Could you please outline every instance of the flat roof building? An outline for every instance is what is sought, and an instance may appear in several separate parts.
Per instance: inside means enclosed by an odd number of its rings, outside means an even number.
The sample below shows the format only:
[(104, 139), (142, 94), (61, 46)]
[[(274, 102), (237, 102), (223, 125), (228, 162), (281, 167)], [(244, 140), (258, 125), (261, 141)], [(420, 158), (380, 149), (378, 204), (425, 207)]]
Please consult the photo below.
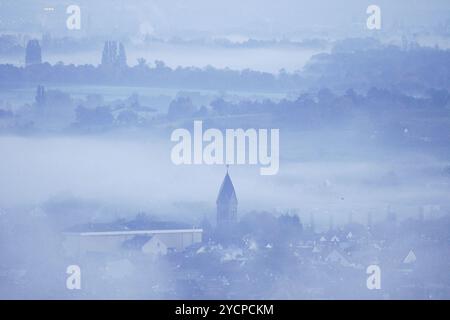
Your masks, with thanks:
[[(130, 226), (133, 222), (122, 224), (91, 224), (82, 226), (78, 226), (69, 230), (64, 233), (65, 240), (63, 245), (69, 255), (82, 255), (88, 253), (117, 253), (121, 251), (130, 249), (130, 244), (134, 245), (133, 249), (141, 250), (144, 253), (150, 253), (154, 251), (149, 249), (154, 247), (155, 249), (162, 248), (159, 252), (164, 254), (168, 250), (181, 251), (194, 244), (202, 242), (202, 236), (203, 230), (195, 228), (180, 228), (181, 224), (168, 223), (166, 222), (144, 223), (139, 227), (137, 224), (132, 230)], [(142, 248), (135, 248), (140, 244)]]

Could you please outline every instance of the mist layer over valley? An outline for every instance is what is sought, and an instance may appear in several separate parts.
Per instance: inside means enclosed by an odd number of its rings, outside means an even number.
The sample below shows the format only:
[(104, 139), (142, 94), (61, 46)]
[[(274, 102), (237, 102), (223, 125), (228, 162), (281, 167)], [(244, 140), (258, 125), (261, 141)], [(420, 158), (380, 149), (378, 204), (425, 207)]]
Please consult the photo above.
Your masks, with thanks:
[[(0, 1), (0, 299), (449, 299), (450, 291), (449, 267), (450, 215), (450, 11), (449, 1), (379, 1), (377, 7), (360, 0), (332, 1), (165, 1), (80, 1), (74, 8), (70, 1)], [(275, 163), (275, 169), (265, 176), (261, 170)], [(369, 270), (382, 270), (380, 280)]]

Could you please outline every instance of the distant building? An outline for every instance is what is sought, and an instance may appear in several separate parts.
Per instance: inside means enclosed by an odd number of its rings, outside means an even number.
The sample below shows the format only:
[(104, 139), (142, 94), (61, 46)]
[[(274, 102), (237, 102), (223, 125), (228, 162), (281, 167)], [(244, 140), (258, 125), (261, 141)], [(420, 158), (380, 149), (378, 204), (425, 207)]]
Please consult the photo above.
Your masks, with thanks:
[(227, 172), (220, 188), (218, 196), (216, 201), (217, 211), (217, 226), (220, 230), (220, 228), (226, 228), (233, 224), (237, 222), (237, 205), (238, 203), (235, 190), (227, 169)]
[(39, 43), (38, 40), (29, 40), (26, 47), (25, 58), (25, 65), (28, 66), (35, 64), (42, 64), (41, 48)]
[(124, 250), (129, 250), (149, 255), (165, 255), (169, 251), (181, 251), (194, 244), (202, 242), (202, 229), (179, 228), (180, 224), (168, 223), (154, 223), (154, 226), (149, 226), (143, 225), (141, 229), (137, 226), (131, 229), (132, 224), (124, 225), (95, 225), (79, 226), (65, 232), (65, 240), (63, 245), (69, 255), (81, 255), (89, 253), (119, 253)]

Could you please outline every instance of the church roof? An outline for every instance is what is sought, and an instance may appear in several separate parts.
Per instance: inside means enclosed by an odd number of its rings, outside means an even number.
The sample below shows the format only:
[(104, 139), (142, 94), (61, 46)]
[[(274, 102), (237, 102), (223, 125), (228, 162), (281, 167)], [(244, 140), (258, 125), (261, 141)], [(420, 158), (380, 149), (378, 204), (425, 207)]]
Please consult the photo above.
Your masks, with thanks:
[(234, 187), (228, 172), (225, 176), (221, 186), (219, 192), (216, 202), (216, 203), (223, 202), (227, 202), (232, 200), (237, 202), (237, 199)]

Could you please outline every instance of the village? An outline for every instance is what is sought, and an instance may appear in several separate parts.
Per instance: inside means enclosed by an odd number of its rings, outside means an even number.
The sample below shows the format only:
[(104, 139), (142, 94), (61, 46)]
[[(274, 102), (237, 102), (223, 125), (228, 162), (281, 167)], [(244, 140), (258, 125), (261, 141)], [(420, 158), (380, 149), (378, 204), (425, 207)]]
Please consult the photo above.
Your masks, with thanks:
[[(238, 222), (237, 209), (237, 198), (231, 178), (227, 173), (220, 189), (217, 201), (217, 219), (215, 228), (207, 220), (197, 227), (170, 222), (156, 222), (142, 214), (130, 221), (113, 224), (79, 226), (66, 232), (65, 251), (86, 266), (93, 278), (103, 278), (103, 287), (123, 285), (140, 278), (152, 266), (162, 266), (164, 276), (155, 276), (139, 284), (140, 290), (148, 294), (167, 298), (176, 297), (243, 299), (287, 299), (298, 297), (307, 299), (338, 298), (393, 299), (400, 297), (419, 298), (442, 298), (449, 293), (450, 284), (444, 273), (438, 272), (443, 278), (437, 278), (430, 270), (444, 271), (450, 264), (450, 259), (446, 253), (449, 239), (446, 230), (450, 222), (448, 214), (430, 219), (421, 214), (400, 222), (392, 211), (379, 221), (374, 222), (369, 214), (366, 225), (352, 221), (352, 215), (343, 226), (334, 226), (331, 221), (326, 231), (316, 231), (313, 215), (309, 224), (303, 224), (296, 215), (284, 214), (277, 217), (267, 212), (244, 215)], [(368, 286), (368, 271), (374, 266), (380, 270), (379, 286)], [(98, 274), (91, 270), (102, 270)]]

